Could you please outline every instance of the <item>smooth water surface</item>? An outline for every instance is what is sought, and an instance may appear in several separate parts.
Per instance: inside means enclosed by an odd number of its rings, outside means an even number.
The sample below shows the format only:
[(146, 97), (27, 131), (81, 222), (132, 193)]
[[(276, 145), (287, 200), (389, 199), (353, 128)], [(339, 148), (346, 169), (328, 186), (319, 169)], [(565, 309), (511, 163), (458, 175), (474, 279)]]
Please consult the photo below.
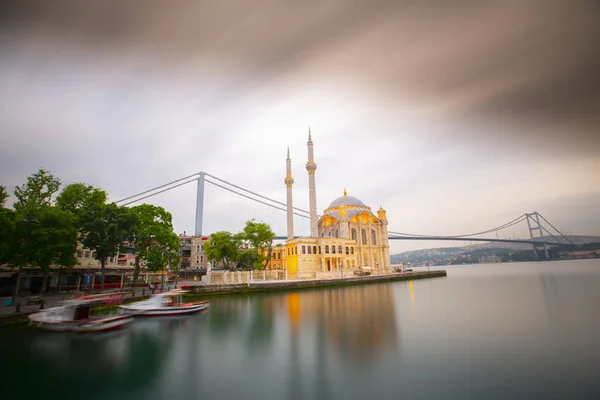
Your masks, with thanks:
[(27, 326), (0, 330), (2, 398), (116, 399), (362, 399), (435, 398), (456, 399), (600, 399), (600, 260), (461, 266), (450, 266), (446, 278), (256, 295), (214, 297), (208, 311), (193, 317), (137, 320), (121, 332), (73, 335), (41, 332)]

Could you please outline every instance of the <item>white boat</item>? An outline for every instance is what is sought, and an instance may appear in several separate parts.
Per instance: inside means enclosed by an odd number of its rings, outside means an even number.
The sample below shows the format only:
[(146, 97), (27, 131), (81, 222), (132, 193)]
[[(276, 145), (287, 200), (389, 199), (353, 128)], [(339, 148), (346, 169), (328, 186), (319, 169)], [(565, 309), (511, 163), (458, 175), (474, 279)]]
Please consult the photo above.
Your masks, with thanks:
[(182, 294), (187, 292), (182, 290), (174, 290), (153, 295), (149, 299), (127, 305), (123, 305), (119, 306), (120, 313), (124, 315), (145, 316), (149, 317), (158, 316), (175, 316), (196, 313), (204, 310), (209, 307), (209, 302), (190, 302), (184, 303), (182, 299)]
[(98, 300), (71, 300), (65, 302), (60, 306), (51, 308), (29, 315), (30, 325), (51, 331), (64, 332), (100, 332), (118, 329), (133, 321), (132, 316), (122, 315), (116, 315), (112, 316), (106, 315), (91, 316), (91, 311), (92, 305)]

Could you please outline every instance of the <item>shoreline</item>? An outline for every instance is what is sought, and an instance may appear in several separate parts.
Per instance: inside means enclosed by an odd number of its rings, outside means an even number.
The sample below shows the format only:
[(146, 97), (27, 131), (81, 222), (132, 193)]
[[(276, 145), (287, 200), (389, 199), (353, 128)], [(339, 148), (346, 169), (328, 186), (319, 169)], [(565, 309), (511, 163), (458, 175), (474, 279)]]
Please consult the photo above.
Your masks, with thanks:
[[(373, 284), (383, 282), (404, 281), (422, 279), (427, 279), (447, 276), (446, 270), (436, 270), (432, 271), (418, 271), (372, 276), (366, 276), (342, 278), (307, 280), (281, 281), (267, 281), (238, 284), (234, 284), (207, 286), (193, 286), (188, 289), (190, 293), (184, 294), (185, 298), (203, 298), (215, 296), (258, 293), (290, 291), (331, 287), (341, 287), (365, 284)], [(7, 314), (0, 316), (0, 329), (6, 327), (24, 325), (29, 322), (28, 315), (37, 312), (38, 310), (24, 312)], [(127, 298), (124, 302), (129, 303), (135, 301), (139, 301), (149, 297), (149, 295), (132, 298)]]
[(339, 287), (364, 284), (433, 278), (447, 276), (446, 270), (435, 270), (433, 271), (417, 271), (384, 275), (326, 279), (283, 281), (273, 281), (232, 284), (208, 286), (197, 286), (188, 288), (189, 292), (185, 296), (189, 298), (195, 298), (234, 294), (259, 293), (309, 289), (331, 287)]

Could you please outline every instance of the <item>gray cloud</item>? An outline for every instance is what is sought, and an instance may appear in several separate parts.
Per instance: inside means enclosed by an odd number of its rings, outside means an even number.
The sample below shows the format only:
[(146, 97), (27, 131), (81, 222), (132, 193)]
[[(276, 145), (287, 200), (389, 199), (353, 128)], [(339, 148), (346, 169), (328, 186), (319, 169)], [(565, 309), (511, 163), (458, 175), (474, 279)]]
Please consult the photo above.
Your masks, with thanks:
[[(0, 153), (1, 182), (12, 187), (40, 166), (52, 169), (66, 182), (82, 180), (106, 188), (116, 199), (202, 169), (257, 190), (284, 196), (280, 186), (285, 144), (292, 144), (299, 206), (305, 204), (303, 167), (306, 124), (321, 121), (315, 128), (320, 208), (346, 187), (374, 207), (387, 202), (399, 222), (419, 232), (440, 231), (435, 222), (421, 228), (404, 210), (437, 205), (423, 198), (441, 190), (461, 190), (471, 196), (498, 192), (497, 181), (524, 201), (514, 211), (539, 200), (519, 181), (548, 179), (543, 173), (559, 160), (587, 163), (583, 172), (564, 162), (570, 185), (576, 176), (597, 185), (600, 178), (593, 168), (598, 162), (600, 116), (600, 3), (592, 1), (328, 1), (283, 2), (279, 1), (180, 1), (176, 5), (161, 1), (59, 1), (4, 1), (0, 7), (0, 123), (3, 143)], [(182, 205), (180, 196), (193, 196), (193, 189), (163, 195), (156, 201), (177, 211), (178, 226), (189, 230), (193, 204)], [(568, 196), (566, 186), (581, 194), (581, 189), (560, 183), (549, 187), (546, 196)], [(446, 225), (449, 232), (458, 221), (449, 219)], [(458, 204), (449, 213), (465, 212)], [(511, 220), (513, 209), (507, 206), (506, 217)], [(225, 215), (214, 216), (225, 225)]]

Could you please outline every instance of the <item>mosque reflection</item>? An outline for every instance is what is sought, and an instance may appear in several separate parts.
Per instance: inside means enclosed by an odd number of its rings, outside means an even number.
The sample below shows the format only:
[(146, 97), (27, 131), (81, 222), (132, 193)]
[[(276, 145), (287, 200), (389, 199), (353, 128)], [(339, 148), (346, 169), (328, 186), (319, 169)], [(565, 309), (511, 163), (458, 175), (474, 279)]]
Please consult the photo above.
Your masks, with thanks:
[(392, 285), (362, 285), (353, 287), (311, 290), (283, 294), (279, 293), (239, 297), (235, 299), (215, 299), (213, 311), (218, 308), (218, 312), (209, 312), (207, 323), (212, 335), (217, 335), (223, 339), (227, 337), (233, 337), (246, 342), (245, 351), (252, 352), (270, 347), (276, 338), (289, 337), (291, 347), (299, 344), (294, 341), (301, 341), (310, 336), (309, 342), (318, 347), (313, 350), (306, 348), (307, 343), (302, 344), (302, 352), (315, 352), (328, 351), (350, 362), (360, 362), (377, 357), (382, 352), (398, 347), (397, 323)]
[(348, 361), (364, 362), (369, 359), (377, 357), (380, 351), (387, 351), (398, 346), (393, 290), (391, 285), (366, 285), (339, 289), (323, 290), (301, 293), (293, 293), (288, 295), (288, 317), (292, 331), (299, 329), (300, 324), (316, 325), (318, 333), (317, 340), (327, 339), (327, 347)]

